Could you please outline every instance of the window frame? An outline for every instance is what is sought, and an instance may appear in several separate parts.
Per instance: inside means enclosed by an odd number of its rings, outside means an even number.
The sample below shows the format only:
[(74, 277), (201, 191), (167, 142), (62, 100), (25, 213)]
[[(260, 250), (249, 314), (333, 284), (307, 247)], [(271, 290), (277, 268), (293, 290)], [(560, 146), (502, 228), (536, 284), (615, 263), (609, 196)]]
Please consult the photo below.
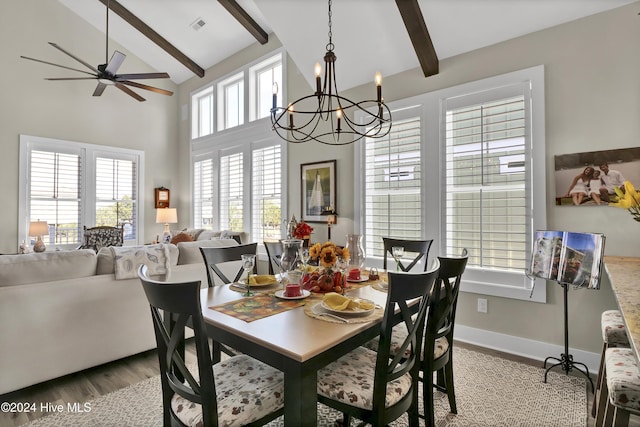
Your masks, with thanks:
[[(85, 226), (90, 227), (95, 226), (96, 205), (95, 172), (95, 162), (97, 157), (110, 158), (124, 160), (132, 160), (136, 162), (136, 195), (135, 212), (133, 216), (138, 221), (134, 227), (136, 238), (125, 241), (124, 245), (136, 245), (143, 241), (144, 231), (144, 192), (144, 151), (121, 148), (21, 134), (20, 139), (20, 148), (19, 207), (18, 242), (29, 240), (28, 232), (30, 213), (29, 195), (30, 183), (30, 151), (64, 152), (78, 154), (80, 158), (81, 169), (79, 186), (81, 190), (79, 227)], [(74, 249), (81, 243), (81, 235), (79, 237), (80, 242), (67, 244), (48, 244), (49, 248)]]
[[(446, 129), (445, 124), (446, 118), (445, 101), (473, 95), (481, 99), (485, 91), (498, 91), (505, 87), (520, 84), (529, 96), (525, 96), (527, 128), (526, 147), (527, 184), (532, 186), (527, 208), (531, 215), (529, 239), (536, 229), (546, 229), (545, 126), (545, 98), (544, 65), (529, 68), (442, 89), (389, 103), (392, 113), (419, 105), (423, 110), (423, 172), (422, 181), (423, 201), (422, 238), (432, 238), (434, 242), (429, 259), (445, 254), (444, 210), (446, 194), (441, 193), (445, 183)], [(524, 272), (506, 272), (479, 268), (467, 267), (461, 286), (461, 291), (538, 302), (546, 302), (546, 282), (538, 279), (534, 281)], [(364, 177), (359, 175), (363, 152), (362, 141), (357, 141), (354, 174), (354, 190), (356, 195), (363, 195)], [(354, 230), (363, 230), (361, 219), (364, 213), (363, 196), (354, 198)], [(365, 122), (365, 114), (358, 114), (355, 118)], [(526, 249), (530, 257), (530, 245)]]

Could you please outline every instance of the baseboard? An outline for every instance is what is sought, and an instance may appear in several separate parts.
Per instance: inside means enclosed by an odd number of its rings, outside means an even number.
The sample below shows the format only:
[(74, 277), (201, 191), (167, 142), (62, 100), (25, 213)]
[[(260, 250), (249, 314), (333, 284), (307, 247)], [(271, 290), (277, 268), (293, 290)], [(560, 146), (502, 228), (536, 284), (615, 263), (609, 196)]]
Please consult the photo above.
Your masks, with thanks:
[[(519, 337), (466, 326), (459, 324), (455, 326), (454, 339), (463, 342), (500, 351), (536, 360), (543, 362), (548, 356), (559, 357), (564, 351), (564, 346), (561, 346)], [(588, 367), (590, 374), (597, 375), (600, 358), (600, 354), (577, 349), (569, 348), (569, 353), (573, 356), (573, 360), (577, 362), (583, 363)], [(558, 367), (554, 371), (562, 372)]]

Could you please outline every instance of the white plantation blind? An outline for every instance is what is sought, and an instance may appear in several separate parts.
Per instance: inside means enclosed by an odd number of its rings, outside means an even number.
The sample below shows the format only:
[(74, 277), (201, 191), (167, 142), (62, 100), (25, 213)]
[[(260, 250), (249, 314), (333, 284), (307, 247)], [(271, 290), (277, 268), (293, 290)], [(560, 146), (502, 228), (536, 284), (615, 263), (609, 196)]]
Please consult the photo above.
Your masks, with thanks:
[(243, 173), (244, 169), (243, 160), (243, 153), (236, 153), (220, 157), (220, 226), (222, 230), (243, 231), (243, 214), (244, 210), (243, 206), (244, 202), (243, 197), (244, 193), (243, 182)]
[(213, 229), (214, 225), (214, 196), (213, 192), (214, 188), (214, 162), (212, 158), (208, 158), (200, 161), (195, 161), (193, 167), (193, 200), (192, 200), (194, 215), (194, 228), (198, 228)]
[(282, 187), (281, 156), (281, 146), (279, 144), (258, 149), (254, 149), (252, 153), (253, 174), (252, 181), (252, 235), (253, 241), (263, 241), (267, 239), (281, 239), (282, 214), (281, 209)]
[(136, 238), (137, 228), (136, 208), (137, 202), (137, 168), (136, 161), (103, 157), (97, 157), (95, 167), (95, 189), (96, 199), (95, 226), (124, 226), (124, 240), (132, 240)]
[(527, 208), (531, 190), (527, 182), (525, 101), (523, 95), (489, 102), (446, 110), (446, 158), (445, 162), (446, 190), (445, 214), (446, 254), (459, 254), (464, 247), (470, 252), (469, 266), (487, 269), (524, 270), (527, 261), (528, 237), (531, 220)]
[(366, 139), (364, 153), (365, 193), (364, 199), (365, 207), (365, 251), (368, 256), (382, 257), (384, 253), (382, 237), (417, 239), (422, 235), (421, 228), (422, 209), (421, 204), (421, 120), (419, 116), (402, 119), (395, 119), (390, 133), (385, 139)]
[(82, 166), (80, 152), (72, 153), (54, 151), (30, 150), (29, 188), (28, 192), (29, 214), (27, 221), (46, 221), (49, 225), (49, 234), (41, 237), (46, 245), (57, 243), (69, 243), (76, 244), (80, 242), (81, 194), (81, 182)]

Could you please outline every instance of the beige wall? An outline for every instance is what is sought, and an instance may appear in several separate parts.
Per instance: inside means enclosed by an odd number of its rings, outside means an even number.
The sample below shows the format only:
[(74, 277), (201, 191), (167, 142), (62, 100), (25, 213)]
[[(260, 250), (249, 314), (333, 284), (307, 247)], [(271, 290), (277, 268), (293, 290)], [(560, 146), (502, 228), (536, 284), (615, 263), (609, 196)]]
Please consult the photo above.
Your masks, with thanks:
[[(0, 178), (2, 185), (3, 207), (0, 211), (0, 253), (14, 253), (18, 251), (19, 135), (23, 134), (141, 150), (145, 153), (144, 223), (145, 231), (144, 242), (150, 242), (164, 227), (156, 224), (153, 204), (153, 187), (163, 186), (172, 189), (176, 186), (178, 173), (174, 160), (177, 156), (177, 96), (169, 97), (142, 90), (136, 90), (148, 100), (140, 103), (112, 86), (107, 88), (101, 97), (92, 97), (96, 81), (74, 81), (68, 82), (44, 81), (44, 77), (82, 77), (80, 73), (21, 59), (20, 54), (76, 68), (83, 69), (82, 65), (50, 46), (47, 42), (55, 42), (73, 54), (94, 65), (105, 62), (105, 39), (103, 34), (56, 1), (28, 0), (3, 0), (0, 4), (0, 33), (2, 62), (2, 74), (0, 78)], [(154, 70), (111, 40), (108, 48), (120, 50), (128, 56), (120, 69), (121, 72), (145, 72)], [(150, 84), (175, 91), (178, 87), (169, 81), (153, 80)]]

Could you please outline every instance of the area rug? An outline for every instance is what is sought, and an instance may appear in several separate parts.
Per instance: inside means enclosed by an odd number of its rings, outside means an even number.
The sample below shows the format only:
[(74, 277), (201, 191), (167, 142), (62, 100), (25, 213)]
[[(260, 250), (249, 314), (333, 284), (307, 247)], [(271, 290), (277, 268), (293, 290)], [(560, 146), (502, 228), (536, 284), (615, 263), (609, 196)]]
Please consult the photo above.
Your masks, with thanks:
[[(587, 400), (585, 379), (554, 372), (549, 373), (547, 383), (543, 383), (544, 369), (462, 348), (456, 347), (454, 351), (455, 380), (458, 415), (450, 414), (446, 395), (436, 391), (435, 400), (436, 427), (516, 427), (585, 427), (587, 420)], [(60, 413), (44, 417), (27, 424), (28, 427), (66, 427), (70, 426), (103, 427), (148, 427), (161, 426), (161, 394), (159, 377), (154, 377), (91, 401), (89, 412), (77, 413)], [(318, 426), (331, 426), (339, 414), (323, 405), (318, 404)], [(406, 415), (390, 425), (396, 427), (407, 426)], [(267, 425), (273, 427), (283, 426), (283, 421), (281, 417)], [(419, 408), (422, 414), (422, 402)]]

